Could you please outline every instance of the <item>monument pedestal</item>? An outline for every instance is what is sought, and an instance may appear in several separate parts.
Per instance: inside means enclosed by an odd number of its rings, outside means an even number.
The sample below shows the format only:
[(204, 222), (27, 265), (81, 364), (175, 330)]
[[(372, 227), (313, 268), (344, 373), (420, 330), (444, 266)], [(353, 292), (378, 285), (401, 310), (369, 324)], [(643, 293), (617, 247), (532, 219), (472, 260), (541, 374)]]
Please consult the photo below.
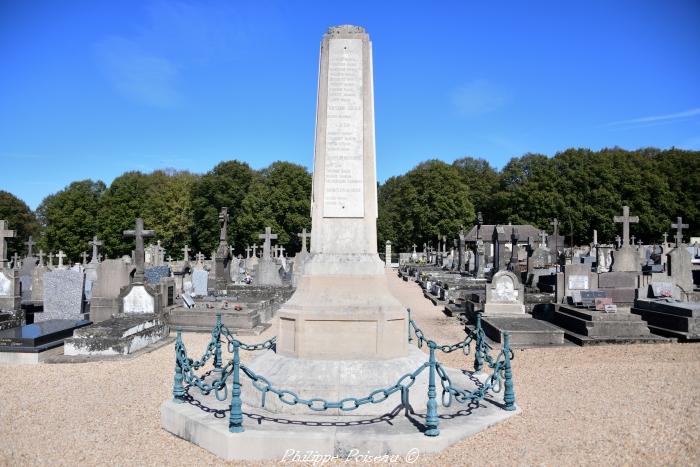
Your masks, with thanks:
[(383, 265), (377, 255), (334, 255), (312, 254), (305, 266), (305, 273), (300, 279), (297, 290), (279, 312), (279, 326), (277, 351), (282, 355), (314, 359), (363, 359), (372, 360), (405, 357), (407, 350), (407, 326), (405, 309), (389, 291)]

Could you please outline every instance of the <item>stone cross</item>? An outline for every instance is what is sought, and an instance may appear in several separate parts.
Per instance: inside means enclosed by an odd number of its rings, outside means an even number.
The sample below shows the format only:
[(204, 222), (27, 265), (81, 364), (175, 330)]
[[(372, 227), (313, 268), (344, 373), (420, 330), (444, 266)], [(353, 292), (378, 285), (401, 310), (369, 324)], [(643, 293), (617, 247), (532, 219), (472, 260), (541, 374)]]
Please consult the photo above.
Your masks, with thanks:
[(134, 275), (134, 283), (139, 284), (143, 284), (144, 280), (144, 265), (145, 261), (144, 238), (153, 237), (155, 236), (155, 231), (151, 230), (144, 230), (143, 219), (138, 217), (135, 222), (135, 226), (134, 230), (126, 230), (122, 232), (125, 237), (134, 237), (136, 249), (135, 250), (135, 259), (136, 269)]
[(186, 243), (182, 250), (183, 252), (184, 257), (184, 261), (187, 262), (189, 261), (189, 254), (190, 250), (187, 244)]
[(198, 263), (202, 263), (204, 261), (205, 257), (205, 255), (200, 252), (199, 252), (195, 255)]
[(413, 252), (413, 254), (416, 254), (416, 250), (417, 246), (414, 242), (414, 244), (412, 244)]
[(54, 256), (52, 252), (49, 252), (48, 257), (48, 263), (47, 263), (49, 267), (53, 267), (53, 258)]
[(13, 268), (17, 270), (20, 269), (19, 262), (20, 264), (19, 257), (19, 256), (16, 251), (13, 256)]
[(668, 244), (667, 240), (668, 236), (668, 233), (664, 232), (663, 235), (664, 241), (664, 245), (667, 245)]
[(222, 207), (219, 214), (220, 234), (220, 244), (224, 244), (227, 243), (227, 227), (229, 220), (228, 207)]
[(277, 240), (277, 234), (271, 234), (271, 227), (265, 227), (265, 234), (259, 234), (259, 238), (264, 240), (263, 251), (263, 259), (270, 259), (271, 250), (271, 240)]
[(545, 247), (546, 247), (547, 234), (546, 231), (542, 230), (539, 234), (540, 242), (540, 247), (544, 248)]
[(685, 228), (689, 228), (689, 224), (683, 224), (682, 217), (679, 216), (676, 223), (671, 225), (672, 228), (676, 228), (677, 232), (675, 236), (676, 242), (676, 247), (680, 247), (682, 243), (683, 239), (682, 230)]
[(622, 240), (620, 236), (618, 234), (615, 238), (615, 239), (617, 246), (618, 249), (621, 248), (622, 242)]
[(253, 257), (257, 257), (257, 249), (259, 248), (257, 244), (253, 244), (252, 249), (252, 253)]
[(6, 238), (13, 238), (15, 235), (15, 231), (7, 229), (6, 220), (0, 220), (0, 269), (5, 267), (5, 263), (7, 262), (7, 245)]
[(636, 237), (633, 234), (630, 238), (630, 245), (634, 245)]
[(305, 227), (300, 234), (298, 232), (297, 236), (301, 238), (302, 242), (302, 252), (308, 252), (307, 245), (307, 239), (311, 239), (311, 232), (307, 233), (307, 231)]
[(35, 241), (34, 243), (32, 236), (29, 236), (28, 241), (24, 243), (27, 245), (28, 252), (27, 253), (27, 257), (29, 257), (33, 256), (33, 246), (35, 245)]
[(629, 216), (629, 206), (623, 206), (623, 216), (614, 216), (614, 222), (623, 224), (623, 228), (622, 245), (624, 247), (630, 245), (629, 224), (632, 223), (639, 223), (639, 216)]
[(56, 256), (58, 259), (58, 266), (56, 266), (60, 269), (64, 268), (63, 261), (63, 260), (66, 256), (61, 249)]
[[(82, 259), (83, 259), (82, 264), (85, 265), (87, 264), (87, 256), (88, 256), (87, 252), (83, 251), (81, 255)], [(94, 259), (94, 256), (93, 257)]]
[(44, 266), (44, 262), (43, 260), (45, 255), (43, 251), (43, 250), (40, 249), (38, 255), (37, 255), (39, 259), (39, 266)]
[(92, 252), (91, 263), (95, 263), (99, 261), (99, 256), (98, 247), (103, 245), (103, 242), (97, 238), (96, 234), (91, 241), (87, 243), (91, 246), (92, 246)]
[(641, 250), (641, 248), (643, 244), (642, 240), (640, 238), (637, 242), (639, 250), (640, 248)]
[(252, 248), (248, 245), (246, 245), (246, 250), (245, 248), (246, 254), (246, 259), (248, 259), (250, 258), (250, 254), (252, 250)]
[(167, 260), (170, 264), (173, 260), (172, 256), (170, 254), (167, 259)]
[(281, 244), (278, 248), (278, 257), (283, 257), (284, 255), (284, 251), (285, 249)]
[(234, 258), (234, 249), (233, 245), (229, 245), (229, 256), (232, 258)]

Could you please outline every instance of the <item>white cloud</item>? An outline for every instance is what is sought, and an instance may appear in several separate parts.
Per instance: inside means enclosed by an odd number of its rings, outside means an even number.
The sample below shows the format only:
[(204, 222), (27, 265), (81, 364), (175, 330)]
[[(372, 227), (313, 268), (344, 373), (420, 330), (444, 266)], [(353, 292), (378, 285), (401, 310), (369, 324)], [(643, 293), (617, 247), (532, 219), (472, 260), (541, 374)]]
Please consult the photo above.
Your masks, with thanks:
[(461, 115), (472, 116), (493, 112), (503, 107), (509, 99), (508, 93), (504, 89), (486, 80), (478, 79), (454, 89), (451, 98), (454, 106)]
[(640, 124), (659, 123), (690, 118), (700, 115), (700, 108), (693, 108), (688, 110), (670, 114), (650, 116), (643, 117), (619, 121), (608, 123), (608, 126), (635, 125)]
[(97, 62), (102, 72), (115, 89), (123, 95), (140, 103), (156, 107), (167, 108), (176, 106), (181, 99), (176, 87), (179, 72), (177, 66), (166, 58), (150, 53), (142, 48), (138, 43), (122, 37), (109, 36), (96, 43), (94, 47)]

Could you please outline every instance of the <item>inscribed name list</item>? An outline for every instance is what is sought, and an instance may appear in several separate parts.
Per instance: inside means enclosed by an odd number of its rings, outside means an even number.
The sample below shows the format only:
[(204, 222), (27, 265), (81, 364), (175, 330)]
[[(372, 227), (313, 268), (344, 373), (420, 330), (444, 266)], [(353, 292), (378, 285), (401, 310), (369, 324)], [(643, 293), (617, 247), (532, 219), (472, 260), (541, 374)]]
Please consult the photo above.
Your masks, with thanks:
[(363, 59), (362, 39), (334, 39), (329, 41), (329, 50), (325, 165), (324, 198), (323, 213), (324, 217), (364, 217), (363, 174)]

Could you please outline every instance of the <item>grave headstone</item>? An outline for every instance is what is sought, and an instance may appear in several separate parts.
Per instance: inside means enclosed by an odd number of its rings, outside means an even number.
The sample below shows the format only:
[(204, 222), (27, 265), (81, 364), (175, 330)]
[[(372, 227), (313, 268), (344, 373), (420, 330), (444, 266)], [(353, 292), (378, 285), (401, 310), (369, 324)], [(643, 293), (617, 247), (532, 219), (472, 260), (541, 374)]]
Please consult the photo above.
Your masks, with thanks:
[(85, 277), (83, 272), (66, 269), (57, 269), (57, 270), (46, 272), (43, 278), (43, 312), (34, 314), (35, 323), (52, 319), (71, 319), (76, 320), (84, 318), (84, 283)]
[(487, 285), (486, 292), (486, 301), (484, 307), (484, 316), (490, 315), (509, 314), (524, 314), (525, 310), (523, 302), (524, 298), (524, 289), (516, 275), (509, 271), (499, 271), (493, 275), (491, 284)]

